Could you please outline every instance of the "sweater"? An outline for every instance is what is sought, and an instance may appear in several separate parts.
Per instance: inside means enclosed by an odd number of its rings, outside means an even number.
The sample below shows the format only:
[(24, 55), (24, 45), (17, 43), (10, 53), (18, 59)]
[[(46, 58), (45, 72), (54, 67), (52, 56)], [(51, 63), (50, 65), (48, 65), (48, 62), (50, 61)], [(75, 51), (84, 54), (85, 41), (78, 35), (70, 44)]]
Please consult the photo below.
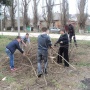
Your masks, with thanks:
[(16, 51), (17, 48), (22, 54), (24, 51), (23, 52), (19, 45), (19, 42), (17, 40), (13, 40), (13, 41), (9, 43), (6, 47), (8, 49), (9, 49), (12, 54)]
[(47, 51), (49, 47), (51, 47), (52, 44), (51, 43), (50, 37), (46, 34), (42, 34), (38, 36), (38, 50), (46, 50)]
[[(69, 45), (69, 41), (68, 36), (67, 34), (62, 34), (64, 35), (61, 35), (55, 44), (55, 45), (59, 43), (61, 47), (62, 46), (63, 47), (64, 46), (68, 46)], [(63, 41), (62, 42), (62, 43), (59, 42)]]

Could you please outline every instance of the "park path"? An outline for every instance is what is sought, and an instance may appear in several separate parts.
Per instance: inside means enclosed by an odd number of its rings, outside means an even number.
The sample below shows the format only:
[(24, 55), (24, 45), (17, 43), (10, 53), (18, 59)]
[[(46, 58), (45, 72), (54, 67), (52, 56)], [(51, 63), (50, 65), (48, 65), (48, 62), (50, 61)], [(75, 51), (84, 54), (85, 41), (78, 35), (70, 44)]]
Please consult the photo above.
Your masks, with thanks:
[[(76, 39), (79, 40), (90, 40), (90, 35), (76, 35)], [(0, 32), (0, 35), (5, 35), (14, 36), (18, 36), (18, 33), (16, 32)], [(60, 36), (60, 34), (50, 34), (48, 35), (52, 38), (59, 38)], [(30, 37), (38, 37), (39, 34), (42, 34), (40, 33), (29, 33)], [(24, 33), (20, 33), (21, 36), (24, 36), (26, 34)]]

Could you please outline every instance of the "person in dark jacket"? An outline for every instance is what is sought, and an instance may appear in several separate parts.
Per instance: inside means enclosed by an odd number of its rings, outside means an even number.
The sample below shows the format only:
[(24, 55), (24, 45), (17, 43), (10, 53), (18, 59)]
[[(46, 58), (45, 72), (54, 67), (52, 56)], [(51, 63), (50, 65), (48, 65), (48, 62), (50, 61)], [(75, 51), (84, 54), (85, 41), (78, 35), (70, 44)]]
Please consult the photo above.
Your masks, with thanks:
[(42, 73), (42, 69), (41, 64), (42, 60), (44, 60), (44, 69), (43, 71), (46, 75), (47, 73), (47, 64), (48, 52), (48, 48), (51, 47), (52, 44), (51, 43), (50, 37), (47, 35), (49, 33), (47, 28), (45, 27), (42, 28), (43, 33), (42, 34), (38, 36), (38, 53), (37, 57), (38, 69), (38, 77), (41, 77)]
[(64, 61), (64, 65), (67, 67), (69, 67), (69, 64), (65, 61), (66, 59), (69, 63), (68, 49), (69, 45), (68, 35), (64, 32), (66, 31), (62, 29), (63, 30), (60, 30), (61, 37), (60, 35), (60, 37), (54, 45), (55, 46), (57, 45), (55, 44), (60, 44), (60, 47), (58, 53), (57, 62), (58, 64), (62, 63), (62, 57), (61, 57), (59, 56), (60, 54), (62, 56), (64, 55), (65, 60)]
[(76, 47), (77, 45), (77, 44), (75, 36), (75, 31), (73, 25), (69, 24), (68, 28), (68, 32), (70, 41), (71, 44), (72, 42), (72, 36), (75, 44)]
[(25, 55), (24, 50), (23, 52), (19, 45), (19, 42), (21, 42), (21, 37), (19, 36), (17, 36), (16, 39), (9, 43), (6, 47), (6, 52), (10, 59), (10, 67), (11, 71), (14, 71), (15, 70), (14, 63), (14, 53), (16, 50), (17, 49), (24, 55)]

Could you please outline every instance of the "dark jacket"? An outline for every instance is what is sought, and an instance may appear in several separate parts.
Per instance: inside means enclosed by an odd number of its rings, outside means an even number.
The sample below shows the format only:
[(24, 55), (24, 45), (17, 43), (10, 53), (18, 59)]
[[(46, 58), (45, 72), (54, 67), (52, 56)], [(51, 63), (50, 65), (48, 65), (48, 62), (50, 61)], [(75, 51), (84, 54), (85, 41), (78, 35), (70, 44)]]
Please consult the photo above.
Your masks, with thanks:
[(13, 41), (9, 43), (6, 47), (8, 49), (9, 49), (12, 54), (16, 51), (17, 48), (22, 54), (23, 52), (21, 48), (20, 49), (19, 42), (17, 40), (13, 40)]
[(42, 34), (38, 36), (38, 50), (46, 50), (47, 51), (49, 47), (51, 47), (52, 44), (51, 43), (50, 37), (46, 34)]
[(72, 35), (75, 35), (75, 31), (73, 26), (70, 24), (68, 27), (68, 31), (69, 29), (68, 33)]
[[(55, 45), (59, 43), (61, 45), (59, 46), (65, 47), (66, 45), (66, 48), (69, 44), (69, 42), (68, 35), (66, 34), (62, 35), (61, 35), (57, 42), (56, 41)], [(61, 42), (62, 40), (62, 44)]]

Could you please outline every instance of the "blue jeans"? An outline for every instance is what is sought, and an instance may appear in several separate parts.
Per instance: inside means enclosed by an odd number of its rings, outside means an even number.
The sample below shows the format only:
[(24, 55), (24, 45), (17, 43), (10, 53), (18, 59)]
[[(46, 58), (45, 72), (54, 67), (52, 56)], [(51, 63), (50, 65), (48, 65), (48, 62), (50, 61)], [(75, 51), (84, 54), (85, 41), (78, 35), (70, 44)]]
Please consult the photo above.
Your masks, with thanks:
[(42, 73), (42, 69), (41, 64), (43, 59), (44, 61), (44, 72), (46, 68), (47, 70), (47, 63), (48, 65), (47, 61), (48, 55), (48, 51), (40, 50), (38, 50), (37, 60), (38, 70), (38, 74), (41, 74)]
[(13, 69), (14, 67), (14, 54), (11, 53), (9, 49), (5, 48), (7, 49), (5, 50), (10, 59), (10, 68)]

